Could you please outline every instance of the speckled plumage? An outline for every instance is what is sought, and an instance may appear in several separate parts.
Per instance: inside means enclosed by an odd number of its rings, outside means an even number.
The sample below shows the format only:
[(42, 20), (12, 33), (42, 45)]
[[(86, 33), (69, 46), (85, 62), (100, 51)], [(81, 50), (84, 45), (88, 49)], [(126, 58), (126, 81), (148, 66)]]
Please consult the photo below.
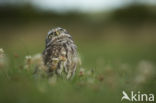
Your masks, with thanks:
[(67, 74), (67, 79), (71, 78), (74, 75), (78, 61), (77, 51), (76, 46), (73, 41), (70, 34), (64, 29), (63, 29), (59, 27), (53, 29), (48, 32), (48, 35), (46, 39), (46, 45), (45, 49), (43, 53), (43, 57), (44, 63), (48, 68), (48, 73), (52, 75), (55, 73), (61, 75), (63, 71)]

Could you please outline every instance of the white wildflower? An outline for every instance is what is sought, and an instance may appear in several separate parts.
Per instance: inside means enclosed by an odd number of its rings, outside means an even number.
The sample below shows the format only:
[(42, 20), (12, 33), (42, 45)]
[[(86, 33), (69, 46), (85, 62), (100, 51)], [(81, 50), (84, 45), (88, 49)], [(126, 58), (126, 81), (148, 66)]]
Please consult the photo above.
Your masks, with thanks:
[(32, 58), (32, 63), (35, 64), (39, 66), (43, 66), (44, 65), (42, 55), (38, 53), (39, 54), (35, 54)]
[(26, 56), (25, 64), (25, 68), (27, 69), (31, 69), (33, 72), (37, 77), (41, 77), (45, 76), (46, 72), (45, 72), (47, 69), (44, 64), (43, 59), (41, 54), (38, 53), (32, 56)]
[(80, 68), (80, 72), (83, 72), (84, 74), (85, 70), (84, 68)]
[(154, 65), (153, 67), (152, 63), (145, 61), (141, 61), (139, 64), (137, 70), (138, 68), (137, 74), (135, 75), (137, 75), (135, 79), (135, 81), (137, 84), (141, 84), (146, 82), (147, 80), (148, 82), (148, 78), (149, 80), (152, 75), (153, 75), (154, 71)]
[(0, 55), (3, 55), (4, 53), (4, 51), (1, 47), (0, 49)]
[(32, 62), (32, 57), (31, 56), (27, 56), (25, 57), (26, 61), (27, 64), (31, 64)]
[(24, 68), (26, 69), (30, 68), (30, 67), (32, 63), (32, 57), (30, 56), (25, 56), (25, 64)]
[(0, 50), (0, 68), (4, 68), (7, 64), (7, 59), (3, 49), (1, 47)]
[(84, 76), (85, 72), (85, 69), (81, 67), (79, 72), (79, 76)]

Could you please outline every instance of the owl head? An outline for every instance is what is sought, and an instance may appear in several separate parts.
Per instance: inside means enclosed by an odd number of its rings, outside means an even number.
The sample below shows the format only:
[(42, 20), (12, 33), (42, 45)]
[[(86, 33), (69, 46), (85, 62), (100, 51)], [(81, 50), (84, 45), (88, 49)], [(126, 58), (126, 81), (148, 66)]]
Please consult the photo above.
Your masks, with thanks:
[(65, 37), (69, 37), (70, 38), (72, 37), (68, 34), (67, 30), (60, 27), (56, 27), (58, 28), (54, 28), (49, 31), (46, 39), (46, 44), (50, 43), (51, 42), (56, 39), (60, 38), (64, 36)]

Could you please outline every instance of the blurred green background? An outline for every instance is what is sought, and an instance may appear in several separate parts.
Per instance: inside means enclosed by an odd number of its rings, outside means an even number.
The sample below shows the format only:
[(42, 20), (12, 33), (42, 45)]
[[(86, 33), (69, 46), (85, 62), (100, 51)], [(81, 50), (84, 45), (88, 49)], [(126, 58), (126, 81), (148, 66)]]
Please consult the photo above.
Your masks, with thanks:
[[(122, 90), (129, 91), (141, 91), (141, 93), (151, 93), (156, 94), (155, 84), (156, 74), (156, 29), (156, 2), (153, 0), (126, 0), (128, 1), (120, 0), (112, 0), (107, 4), (107, 0), (97, 0), (97, 2), (93, 0), (80, 0), (80, 3), (73, 0), (50, 0), (41, 1), (43, 0), (0, 0), (0, 48), (3, 48), (8, 58), (9, 66), (4, 69), (1, 69), (0, 74), (0, 103), (24, 103), (33, 102), (41, 103), (45, 102), (54, 103), (62, 102), (67, 103), (93, 103), (98, 102), (121, 103)], [(82, 60), (82, 64), (81, 68), (83, 68), (87, 71), (95, 71), (92, 75), (80, 77), (78, 70), (73, 81), (67, 81), (60, 79), (54, 85), (50, 85), (48, 79), (42, 78), (35, 79), (30, 71), (30, 73), (21, 69), (24, 64), (25, 55), (33, 55), (37, 53), (42, 53), (45, 45), (45, 37), (50, 29), (58, 26), (67, 29), (70, 34), (72, 35), (73, 39), (77, 45)]]

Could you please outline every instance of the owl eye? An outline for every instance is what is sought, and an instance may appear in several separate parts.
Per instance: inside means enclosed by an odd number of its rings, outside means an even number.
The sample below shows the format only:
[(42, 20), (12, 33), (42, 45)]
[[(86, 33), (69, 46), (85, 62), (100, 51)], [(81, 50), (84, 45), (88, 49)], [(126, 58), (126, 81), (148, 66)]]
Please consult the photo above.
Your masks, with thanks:
[(53, 33), (54, 36), (58, 36), (60, 33), (61, 32), (57, 31)]
[(51, 39), (52, 37), (52, 35), (50, 35), (49, 34), (48, 39)]

